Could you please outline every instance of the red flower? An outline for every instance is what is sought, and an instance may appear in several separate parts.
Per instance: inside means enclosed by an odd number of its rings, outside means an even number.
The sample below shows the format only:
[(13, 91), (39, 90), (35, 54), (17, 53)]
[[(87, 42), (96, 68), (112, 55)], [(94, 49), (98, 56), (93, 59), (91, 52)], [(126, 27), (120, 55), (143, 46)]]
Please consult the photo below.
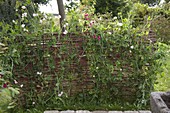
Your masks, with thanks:
[(116, 58), (120, 58), (120, 54), (116, 54)]
[(3, 86), (3, 88), (7, 88), (8, 87), (8, 83), (4, 83)]

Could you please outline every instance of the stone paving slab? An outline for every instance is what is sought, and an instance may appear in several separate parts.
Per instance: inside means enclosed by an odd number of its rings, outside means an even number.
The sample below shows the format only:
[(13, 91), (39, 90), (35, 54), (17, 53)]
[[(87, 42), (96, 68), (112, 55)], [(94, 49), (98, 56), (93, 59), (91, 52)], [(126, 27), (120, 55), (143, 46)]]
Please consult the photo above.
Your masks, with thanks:
[(151, 113), (151, 111), (94, 111), (80, 110), (75, 111), (73, 110), (59, 111), (52, 110), (54, 111), (46, 111), (43, 113)]
[(76, 111), (76, 113), (92, 113), (92, 112), (85, 110), (80, 110)]
[(139, 113), (153, 113), (150, 111), (139, 111)]
[(58, 113), (60, 112), (55, 110), (53, 111), (46, 111), (43, 113)]
[(108, 113), (124, 113), (121, 111), (108, 111)]
[(91, 113), (108, 113), (108, 111), (94, 111)]
[(122, 113), (140, 113), (137, 111), (125, 111)]
[(72, 110), (69, 110), (65, 111), (60, 111), (60, 113), (74, 113), (76, 112)]

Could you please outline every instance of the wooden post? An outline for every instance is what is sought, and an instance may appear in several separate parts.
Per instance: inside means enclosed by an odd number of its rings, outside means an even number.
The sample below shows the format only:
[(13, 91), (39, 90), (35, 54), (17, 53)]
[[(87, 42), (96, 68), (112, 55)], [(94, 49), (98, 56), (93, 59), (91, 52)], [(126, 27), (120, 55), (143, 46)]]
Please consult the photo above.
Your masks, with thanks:
[(62, 24), (65, 18), (65, 14), (64, 7), (63, 0), (57, 0), (58, 5), (59, 15), (61, 16), (60, 21), (60, 27), (62, 30), (63, 32), (64, 30), (63, 25)]

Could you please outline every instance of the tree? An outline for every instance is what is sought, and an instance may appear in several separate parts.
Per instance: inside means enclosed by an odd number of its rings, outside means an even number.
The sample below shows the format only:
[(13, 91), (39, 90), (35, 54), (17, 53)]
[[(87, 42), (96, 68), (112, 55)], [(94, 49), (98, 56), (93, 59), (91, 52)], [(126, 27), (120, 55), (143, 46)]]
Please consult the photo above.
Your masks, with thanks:
[(103, 14), (107, 12), (112, 12), (113, 16), (117, 16), (119, 12), (124, 12), (121, 14), (125, 14), (126, 16), (126, 14), (129, 10), (130, 9), (130, 5), (128, 4), (127, 6), (127, 3), (131, 3), (129, 1), (121, 0), (96, 0), (95, 11), (95, 13), (99, 13)]
[(65, 18), (65, 13), (64, 9), (63, 0), (57, 0), (58, 5), (59, 15), (61, 16), (60, 21), (60, 26), (64, 32), (64, 30), (62, 24)]
[(157, 4), (161, 3), (160, 2), (160, 0), (140, 0), (141, 3), (147, 4), (151, 6)]
[[(4, 0), (0, 0), (0, 21), (5, 21), (3, 22), (11, 23), (12, 20), (16, 20), (15, 19), (16, 14), (15, 16), (16, 11), (16, 2), (23, 3), (24, 5), (26, 1), (28, 2), (28, 1), (40, 4), (46, 4), (51, 0)], [(29, 11), (29, 12), (33, 12), (30, 10), (35, 10), (30, 7), (32, 6), (27, 6), (27, 7)]]
[(0, 21), (4, 21), (9, 23), (15, 16), (15, 10), (16, 0), (1, 0), (0, 3)]
[(168, 2), (169, 4), (170, 0), (165, 0), (167, 4)]

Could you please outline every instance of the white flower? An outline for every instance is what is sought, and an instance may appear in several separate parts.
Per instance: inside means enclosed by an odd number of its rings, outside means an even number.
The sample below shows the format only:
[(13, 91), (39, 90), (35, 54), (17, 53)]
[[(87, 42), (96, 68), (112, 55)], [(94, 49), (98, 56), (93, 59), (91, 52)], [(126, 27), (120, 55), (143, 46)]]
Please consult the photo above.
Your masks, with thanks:
[(26, 9), (26, 7), (24, 6), (20, 7), (23, 9)]
[(95, 23), (95, 21), (90, 21), (90, 23)]
[(15, 24), (16, 24), (18, 23), (14, 20), (11, 21)]
[(15, 80), (14, 79), (14, 84), (18, 84), (19, 83)]
[(116, 24), (119, 26), (120, 26), (124, 25), (121, 23)]
[(37, 75), (42, 75), (42, 72), (37, 72)]
[(41, 19), (44, 21), (47, 19), (45, 18)]
[(121, 71), (122, 71), (121, 67), (120, 70)]
[(99, 69), (99, 67), (96, 67), (96, 69)]
[(69, 26), (68, 25), (68, 23), (65, 23), (63, 27)]
[(19, 9), (16, 9), (16, 13), (18, 10)]
[(23, 84), (21, 84), (20, 86), (22, 89), (23, 85)]
[(33, 17), (38, 16), (38, 14), (33, 13)]
[(116, 16), (112, 19), (116, 20), (118, 18)]
[(57, 95), (60, 97), (63, 95), (63, 92), (62, 92)]
[(109, 32), (107, 33), (111, 35), (112, 33), (113, 32)]
[(60, 19), (61, 17), (61, 15), (56, 16)]
[(28, 29), (25, 28), (22, 30), (28, 32)]
[(27, 13), (23, 13), (22, 15), (23, 19), (25, 17), (27, 17)]
[(55, 15), (55, 18), (60, 19), (61, 17), (61, 15), (57, 15), (56, 17)]
[(44, 14), (44, 18), (47, 19), (48, 18), (47, 14)]
[(36, 102), (32, 102), (33, 106), (35, 103)]
[(24, 28), (25, 26), (25, 24), (22, 24), (21, 27)]
[(66, 29), (63, 33), (63, 34), (67, 34), (68, 32)]
[(12, 20), (13, 23), (15, 23), (15, 20)]
[(68, 23), (65, 23), (66, 26), (68, 26)]
[(63, 27), (65, 28), (66, 27), (65, 23)]
[(78, 20), (80, 24), (82, 21), (81, 19)]
[(135, 47), (133, 45), (129, 47), (132, 49)]
[(42, 21), (44, 20), (40, 20), (40, 23), (44, 22)]

